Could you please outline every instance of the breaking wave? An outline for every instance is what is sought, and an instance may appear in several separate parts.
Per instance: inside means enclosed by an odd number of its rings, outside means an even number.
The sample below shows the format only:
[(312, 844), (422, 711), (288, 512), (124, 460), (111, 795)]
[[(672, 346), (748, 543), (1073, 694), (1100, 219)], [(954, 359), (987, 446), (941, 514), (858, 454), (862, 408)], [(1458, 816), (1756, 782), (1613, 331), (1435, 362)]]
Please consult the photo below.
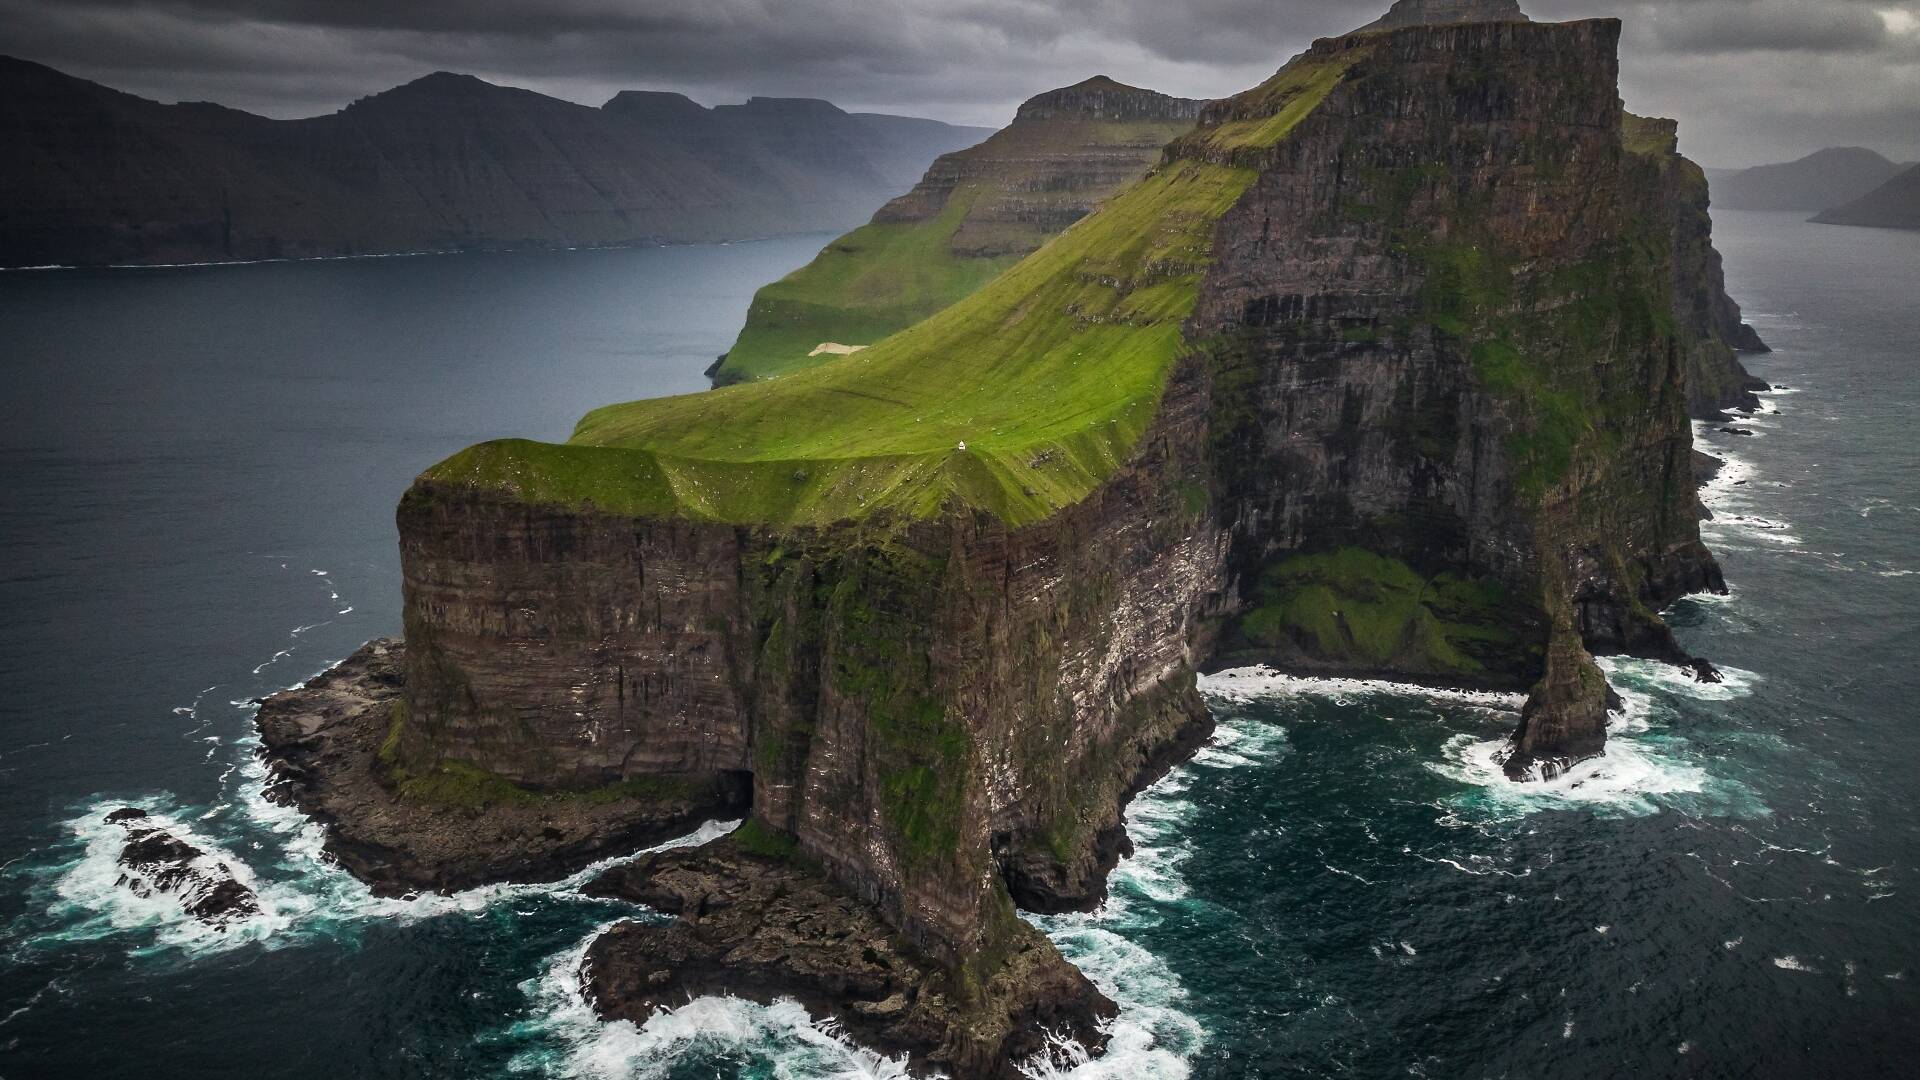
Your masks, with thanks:
[(1356, 696), (1379, 694), (1419, 697), (1492, 709), (1518, 710), (1524, 702), (1524, 694), (1506, 692), (1467, 690), (1381, 680), (1289, 675), (1262, 665), (1219, 671), (1199, 678), (1199, 688), (1209, 697), (1226, 702), (1241, 703), (1278, 696), (1309, 695), (1332, 699), (1336, 705), (1346, 705)]
[(1667, 730), (1672, 698), (1682, 697), (1700, 701), (1729, 701), (1749, 695), (1761, 677), (1736, 668), (1722, 668), (1723, 683), (1700, 683), (1676, 666), (1656, 661), (1610, 657), (1598, 661), (1624, 706), (1610, 717), (1606, 751), (1599, 757), (1580, 762), (1553, 779), (1516, 782), (1507, 778), (1502, 767), (1507, 738), (1482, 739), (1470, 734), (1455, 734), (1444, 744), (1441, 761), (1428, 763), (1430, 770), (1471, 787), (1449, 802), (1456, 809), (1500, 818), (1542, 810), (1578, 808), (1605, 815), (1650, 815), (1669, 805), (1693, 812), (1750, 816), (1766, 810), (1743, 784), (1711, 774), (1688, 742)]
[(514, 1071), (592, 1080), (622, 1078), (652, 1080), (681, 1071), (690, 1060), (749, 1058), (773, 1077), (796, 1080), (904, 1080), (910, 1075), (904, 1061), (870, 1051), (842, 1038), (832, 1021), (815, 1021), (802, 1006), (788, 999), (765, 1006), (734, 997), (701, 997), (672, 1010), (661, 1010), (643, 1024), (599, 1019), (581, 992), (579, 971), (590, 944), (611, 922), (597, 928), (578, 944), (550, 956), (539, 974), (519, 985), (529, 1002), (531, 1016), (509, 1029), (508, 1038), (535, 1043), (515, 1056), (509, 1065)]

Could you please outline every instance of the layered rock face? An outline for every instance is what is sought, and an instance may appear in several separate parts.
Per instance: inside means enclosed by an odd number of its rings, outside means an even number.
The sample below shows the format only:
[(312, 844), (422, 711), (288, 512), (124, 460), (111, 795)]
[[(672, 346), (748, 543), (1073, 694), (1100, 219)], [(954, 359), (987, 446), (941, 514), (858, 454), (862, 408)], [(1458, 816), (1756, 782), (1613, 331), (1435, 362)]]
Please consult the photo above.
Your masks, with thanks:
[(282, 122), (208, 104), (161, 105), (18, 60), (0, 60), (0, 265), (208, 261), (426, 251), (710, 241), (846, 228), (909, 186), (933, 157), (975, 141), (987, 132), (910, 118), (848, 114), (823, 101), (764, 99), (708, 110), (676, 94), (621, 94), (599, 110), (443, 72), (367, 98), (329, 116)]
[(1175, 383), (1140, 456), (1098, 493), (1040, 528), (1015, 529), (982, 514), (872, 527), (793, 529), (646, 521), (576, 510), (528, 507), (503, 495), (419, 482), (399, 510), (406, 595), (408, 720), (398, 742), (402, 759), (421, 769), (458, 761), (533, 787), (586, 787), (646, 775), (752, 770), (754, 817), (798, 838), (800, 850), (883, 910), (920, 948), (952, 960), (990, 947), (988, 916), (1006, 908), (1009, 887), (1033, 906), (1060, 909), (1096, 899), (1117, 848), (1122, 795), (1167, 763), (1170, 749), (1205, 737), (1207, 718), (1193, 687), (1193, 664), (1208, 646), (1203, 619), (1221, 608), (1223, 540), (1192, 495), (1203, 488), (1204, 379), (1196, 369)]
[(1026, 254), (1091, 211), (1101, 199), (1140, 177), (1159, 157), (1162, 146), (1195, 122), (1204, 103), (1124, 85), (1101, 75), (1076, 84), (1039, 95), (1021, 104), (1011, 125), (980, 145), (938, 158), (913, 190), (887, 204), (873, 217), (876, 222), (912, 223), (934, 220), (959, 198), (968, 200), (964, 219), (948, 240), (953, 253), (976, 258)]
[(1091, 211), (1098, 203), (1142, 176), (1159, 158), (1162, 146), (1191, 126), (1203, 103), (1125, 85), (1100, 76), (1031, 98), (1021, 106), (1013, 122), (977, 145), (939, 157), (910, 191), (883, 206), (867, 226), (835, 239), (806, 267), (758, 291), (736, 343), (709, 372), (718, 385), (785, 374), (821, 362), (820, 344), (869, 345), (958, 301)]
[(1647, 149), (1625, 139), (1615, 86), (1615, 22), (1550, 25), (1487, 23), (1402, 30), (1368, 44), (1320, 42), (1317, 50), (1365, 50), (1366, 56), (1280, 146), (1245, 152), (1208, 135), (1272, 104), (1248, 95), (1213, 106), (1192, 141), (1260, 170), (1260, 179), (1220, 223), (1215, 262), (1189, 333), (1221, 343), (1215, 423), (1223, 514), (1235, 534), (1233, 564), (1249, 607), (1228, 638), (1238, 653), (1295, 667), (1525, 686), (1540, 679), (1535, 715), (1551, 697), (1565, 730), (1523, 724), (1512, 770), (1587, 757), (1604, 741), (1604, 681), (1579, 700), (1565, 695), (1591, 664), (1581, 647), (1681, 658), (1656, 610), (1684, 592), (1719, 586), (1719, 571), (1697, 537), (1688, 417), (1690, 355), (1710, 348), (1730, 358), (1709, 320), (1679, 318), (1703, 257), (1675, 246), (1691, 207), (1676, 206), (1671, 145)]
[[(406, 769), (480, 768), (531, 786), (565, 787), (708, 769), (752, 771), (754, 822), (793, 839), (792, 853), (877, 910), (908, 952), (959, 978), (947, 1008), (966, 1016), (971, 1041), (934, 1055), (973, 1074), (1039, 1042), (1037, 1024), (1055, 1014), (1090, 1016), (1111, 1007), (1013, 913), (1013, 905), (1057, 911), (1096, 903), (1125, 842), (1121, 814), (1126, 798), (1196, 747), (1212, 726), (1193, 684), (1194, 665), (1208, 647), (1208, 618), (1224, 606), (1223, 537), (1204, 512), (1205, 372), (1188, 364), (1133, 461), (1095, 495), (1042, 526), (1016, 530), (984, 514), (844, 528), (791, 529), (634, 520), (577, 509), (531, 508), (510, 498), (421, 481), (400, 507), (406, 598), (408, 720), (397, 741)], [(1012, 955), (1037, 976), (1009, 988), (995, 978)], [(939, 1051), (946, 1034), (915, 1052)]]
[[(1601, 750), (1609, 694), (1594, 651), (1686, 659), (1655, 611), (1684, 591), (1719, 587), (1719, 571), (1698, 537), (1688, 408), (1694, 371), (1727, 322), (1670, 138), (1623, 115), (1615, 88), (1617, 22), (1419, 24), (1321, 41), (1259, 88), (1210, 106), (1148, 177), (945, 314), (846, 359), (768, 382), (596, 411), (564, 447), (511, 441), (474, 448), (426, 472), (400, 506), (407, 636), (405, 724), (394, 736), (396, 766), (415, 774), (474, 768), (532, 788), (563, 789), (710, 770), (752, 772), (753, 810), (738, 844), (649, 864), (621, 889), (674, 898), (680, 924), (624, 927), (595, 957), (600, 1010), (630, 1016), (681, 982), (651, 957), (681, 957), (689, 991), (790, 980), (809, 994), (843, 976), (848, 998), (898, 1019), (937, 981), (947, 1036), (876, 1026), (968, 1076), (1005, 1075), (1043, 1017), (1094, 1018), (1103, 1006), (1012, 913), (1092, 904), (1121, 849), (1124, 800), (1207, 733), (1193, 672), (1225, 660), (1531, 690), (1509, 770), (1537, 777)], [(705, 927), (706, 895), (730, 910), (763, 878), (742, 852), (871, 904), (907, 967), (865, 961), (833, 976), (833, 950), (760, 955), (738, 913)]]
[(600, 859), (679, 837), (709, 821), (738, 817), (746, 811), (750, 792), (746, 774), (721, 768), (664, 772), (561, 790), (525, 788), (502, 775), (472, 768), (409, 770), (400, 740), (410, 731), (401, 692), (406, 649), (400, 641), (372, 640), (345, 660), (302, 685), (268, 697), (255, 717), (271, 779), (264, 794), (271, 801), (296, 807), (324, 825), (326, 849), (335, 860), (382, 895), (403, 895), (421, 890), (451, 891), (502, 881), (545, 881), (563, 878)]
[(1754, 393), (1768, 385), (1747, 372), (1735, 353), (1769, 351), (1752, 327), (1742, 321), (1740, 306), (1726, 293), (1721, 257), (1712, 245), (1708, 185), (1703, 170), (1677, 152), (1677, 122), (1624, 114), (1626, 146), (1655, 165), (1659, 188), (1652, 200), (1670, 214), (1675, 315), (1688, 332), (1686, 365), (1689, 415), (1699, 419), (1721, 419), (1727, 409), (1754, 409), (1759, 405)]
[(1518, 0), (1395, 0), (1388, 12), (1379, 19), (1361, 28), (1361, 32), (1388, 29), (1400, 29), (1408, 26), (1474, 22), (1530, 21), (1521, 9)]

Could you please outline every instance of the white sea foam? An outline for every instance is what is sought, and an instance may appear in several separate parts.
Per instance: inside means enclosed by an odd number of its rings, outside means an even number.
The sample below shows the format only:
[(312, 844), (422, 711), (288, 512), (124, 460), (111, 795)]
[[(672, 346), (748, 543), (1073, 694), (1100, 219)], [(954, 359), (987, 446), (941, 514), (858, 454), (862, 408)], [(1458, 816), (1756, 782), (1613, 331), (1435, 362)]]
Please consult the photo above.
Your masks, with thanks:
[(1705, 796), (1716, 810), (1745, 814), (1761, 809), (1743, 786), (1715, 778), (1685, 756), (1683, 744), (1652, 732), (1659, 695), (1682, 695), (1700, 700), (1725, 701), (1747, 696), (1762, 677), (1737, 668), (1723, 668), (1721, 683), (1701, 683), (1677, 666), (1655, 661), (1612, 657), (1599, 660), (1624, 707), (1610, 716), (1606, 751), (1599, 757), (1579, 762), (1554, 779), (1517, 781), (1507, 779), (1503, 766), (1509, 745), (1505, 738), (1479, 739), (1465, 733), (1448, 739), (1439, 762), (1428, 763), (1432, 770), (1473, 787), (1464, 800), (1503, 813), (1580, 807), (1598, 813), (1641, 815), (1657, 813), (1664, 804), (1680, 799), (1697, 806)]
[(1198, 686), (1206, 696), (1229, 702), (1243, 702), (1278, 696), (1314, 696), (1330, 698), (1337, 704), (1346, 704), (1349, 698), (1368, 695), (1414, 696), (1501, 710), (1517, 710), (1524, 702), (1524, 694), (1443, 688), (1393, 681), (1289, 675), (1261, 665), (1231, 669), (1200, 677)]
[(1776, 967), (1786, 970), (1807, 973), (1818, 973), (1818, 969), (1792, 955), (1772, 958), (1772, 962)]
[(541, 1044), (520, 1054), (510, 1063), (513, 1070), (583, 1078), (654, 1078), (666, 1076), (687, 1054), (746, 1054), (770, 1061), (772, 1077), (830, 1080), (902, 1080), (909, 1076), (905, 1063), (861, 1047), (842, 1038), (831, 1021), (815, 1020), (801, 1005), (786, 999), (767, 1006), (731, 997), (701, 997), (672, 1010), (658, 1011), (643, 1024), (601, 1020), (582, 994), (579, 972), (587, 950), (609, 923), (549, 959), (540, 974), (520, 985), (532, 1004), (532, 1016), (513, 1027), (511, 1034)]
[[(66, 822), (67, 830), (81, 843), (80, 855), (54, 873), (48, 912), (57, 925), (40, 937), (45, 942), (85, 941), (138, 933), (151, 946), (216, 952), (243, 943), (268, 940), (293, 925), (305, 900), (295, 891), (260, 879), (251, 866), (190, 821), (188, 816), (154, 799), (125, 802), (103, 801), (89, 808), (87, 812)], [(129, 836), (126, 827), (104, 821), (107, 813), (127, 804), (149, 811), (144, 825), (161, 829), (204, 853), (194, 863), (208, 870), (220, 865), (256, 894), (261, 912), (219, 930), (187, 914), (174, 893), (156, 891), (142, 897), (121, 883), (123, 869), (117, 860)]]
[[(1163, 960), (1125, 935), (1127, 930), (1159, 923), (1170, 906), (1195, 903), (1179, 870), (1191, 849), (1183, 827), (1195, 808), (1188, 794), (1196, 772), (1193, 765), (1178, 768), (1140, 794), (1128, 809), (1129, 831), (1136, 850), (1112, 872), (1109, 899), (1095, 912), (1029, 917), (1119, 1008), (1105, 1053), (1096, 1059), (1075, 1043), (1058, 1041), (1048, 1054), (1024, 1064), (1023, 1072), (1037, 1080), (1101, 1080), (1142, 1077), (1182, 1080), (1190, 1074), (1189, 1061), (1206, 1041), (1199, 1020), (1187, 1011), (1188, 991)], [(1285, 751), (1285, 733), (1275, 725), (1242, 719), (1222, 722), (1209, 746), (1216, 754), (1195, 766), (1228, 768), (1260, 764)]]
[(1652, 710), (1652, 695), (1654, 691), (1706, 701), (1727, 701), (1749, 696), (1763, 677), (1757, 673), (1733, 667), (1720, 667), (1721, 682), (1715, 683), (1698, 681), (1689, 670), (1661, 661), (1623, 657), (1602, 657), (1596, 661), (1627, 705), (1626, 714), (1643, 723)]
[[(265, 800), (266, 768), (251, 751), (257, 737), (236, 742), (238, 789), (229, 800), (205, 809), (175, 807), (160, 798), (97, 801), (65, 825), (82, 846), (78, 857), (44, 872), (54, 879), (47, 913), (55, 925), (43, 936), (51, 940), (87, 940), (126, 935), (135, 949), (176, 948), (194, 952), (223, 950), (247, 941), (275, 946), (310, 935), (327, 935), (370, 920), (414, 921), (457, 913), (477, 913), (505, 900), (535, 895), (583, 898), (578, 891), (598, 873), (643, 854), (636, 852), (603, 859), (556, 883), (490, 885), (450, 894), (427, 893), (405, 898), (381, 897), (333, 863), (324, 850), (324, 830), (298, 810)], [(106, 813), (125, 804), (148, 810), (150, 822), (203, 851), (256, 893), (262, 912), (221, 931), (192, 918), (170, 894), (139, 897), (119, 883), (118, 855), (126, 840), (126, 829), (103, 821)], [(695, 831), (648, 851), (703, 843), (731, 831), (736, 822), (707, 822)]]
[(1753, 463), (1708, 436), (1715, 430), (1710, 422), (1695, 421), (1694, 444), (1723, 461), (1714, 478), (1700, 488), (1699, 498), (1712, 514), (1712, 519), (1701, 523), (1702, 537), (1710, 543), (1723, 545), (1744, 540), (1791, 547), (1802, 544), (1790, 524), (1755, 512), (1758, 491), (1777, 485), (1762, 480), (1762, 473)]

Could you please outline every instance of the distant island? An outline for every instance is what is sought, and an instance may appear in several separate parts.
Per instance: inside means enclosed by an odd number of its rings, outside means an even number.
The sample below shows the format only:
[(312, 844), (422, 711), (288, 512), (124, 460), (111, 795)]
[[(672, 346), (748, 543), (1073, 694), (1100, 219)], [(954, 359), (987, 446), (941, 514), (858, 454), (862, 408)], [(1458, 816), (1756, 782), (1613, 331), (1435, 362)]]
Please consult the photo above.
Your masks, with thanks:
[(1852, 202), (1823, 212), (1810, 219), (1818, 223), (1908, 229), (1920, 229), (1920, 165), (1915, 165)]
[(909, 188), (936, 156), (979, 142), (990, 130), (902, 116), (848, 113), (822, 100), (754, 98), (743, 104), (705, 108), (680, 94), (626, 90), (597, 109), (444, 71), (355, 102), (332, 115), (279, 121), (208, 103), (160, 104), (25, 61), (0, 56), (0, 266), (232, 261), (442, 251), (611, 246), (734, 240), (848, 229)]
[(1906, 167), (1862, 146), (1824, 149), (1790, 162), (1763, 165), (1737, 170), (1716, 170), (1711, 179), (1713, 204), (1716, 208), (1765, 211), (1824, 211), (1855, 200), (1890, 180)]

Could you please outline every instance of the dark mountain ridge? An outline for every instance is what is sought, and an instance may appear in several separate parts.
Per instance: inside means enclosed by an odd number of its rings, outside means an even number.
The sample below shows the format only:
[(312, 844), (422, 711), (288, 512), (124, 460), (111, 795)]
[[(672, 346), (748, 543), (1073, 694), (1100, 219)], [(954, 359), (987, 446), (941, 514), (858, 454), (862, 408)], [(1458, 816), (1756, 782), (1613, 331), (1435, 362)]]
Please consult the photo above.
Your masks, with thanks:
[(1843, 205), (1827, 210), (1811, 219), (1820, 223), (1895, 228), (1920, 229), (1920, 165), (1914, 165), (1858, 198)]
[(1826, 148), (1793, 161), (1752, 167), (1712, 178), (1713, 203), (1717, 208), (1768, 211), (1823, 211), (1864, 196), (1899, 173), (1903, 167), (1872, 150), (1860, 147)]
[(14, 58), (0, 60), (0, 265), (184, 262), (460, 250), (700, 242), (841, 229), (863, 220), (879, 204), (909, 188), (934, 157), (977, 141), (988, 132), (914, 118), (850, 113), (819, 100), (766, 98), (708, 109), (678, 94), (627, 90), (596, 109), (444, 71), (362, 99), (328, 116), (279, 121), (208, 103), (160, 104)]

